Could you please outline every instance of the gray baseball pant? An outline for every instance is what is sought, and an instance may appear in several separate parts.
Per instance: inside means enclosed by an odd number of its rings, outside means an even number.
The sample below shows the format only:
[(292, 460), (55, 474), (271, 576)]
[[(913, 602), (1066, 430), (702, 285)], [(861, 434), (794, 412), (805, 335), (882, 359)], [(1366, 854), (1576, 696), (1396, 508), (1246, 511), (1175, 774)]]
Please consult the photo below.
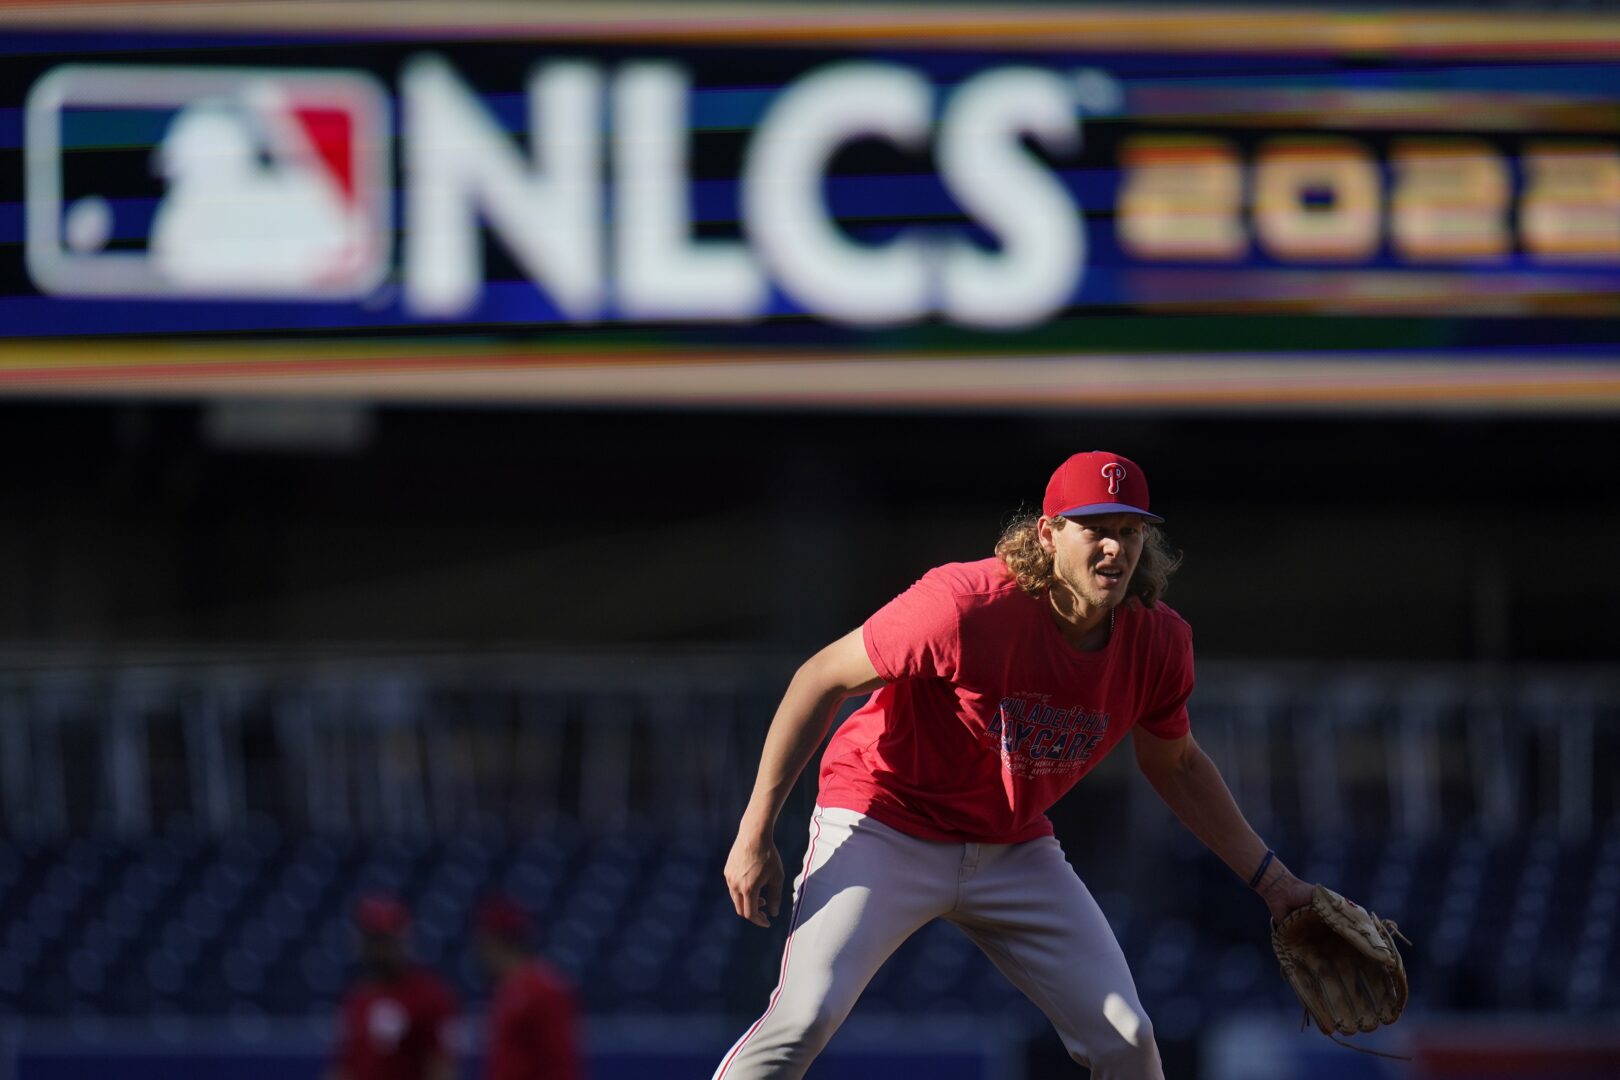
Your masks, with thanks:
[(959, 927), (1051, 1020), (1074, 1061), (1089, 1066), (1095, 1080), (1163, 1080), (1162, 1067), (1152, 1031), (1121, 950), (1100, 909), (1052, 836), (1014, 845), (933, 842), (914, 838), (852, 810), (816, 807), (803, 869), (796, 881), (789, 936), (784, 947), (780, 979), (764, 1014), (727, 1052), (712, 1080), (774, 1080), (801, 1077), (841, 1024), (878, 968), (912, 933), (937, 917)]

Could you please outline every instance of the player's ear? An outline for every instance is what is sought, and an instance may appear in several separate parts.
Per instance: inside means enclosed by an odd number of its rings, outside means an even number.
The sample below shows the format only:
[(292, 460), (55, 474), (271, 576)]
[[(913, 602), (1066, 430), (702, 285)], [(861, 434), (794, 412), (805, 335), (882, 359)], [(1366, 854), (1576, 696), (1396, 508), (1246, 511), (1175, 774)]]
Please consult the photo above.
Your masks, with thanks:
[(1043, 550), (1049, 555), (1055, 552), (1055, 540), (1053, 534), (1056, 528), (1061, 527), (1061, 519), (1052, 519), (1043, 515), (1036, 520), (1036, 533), (1038, 542)]

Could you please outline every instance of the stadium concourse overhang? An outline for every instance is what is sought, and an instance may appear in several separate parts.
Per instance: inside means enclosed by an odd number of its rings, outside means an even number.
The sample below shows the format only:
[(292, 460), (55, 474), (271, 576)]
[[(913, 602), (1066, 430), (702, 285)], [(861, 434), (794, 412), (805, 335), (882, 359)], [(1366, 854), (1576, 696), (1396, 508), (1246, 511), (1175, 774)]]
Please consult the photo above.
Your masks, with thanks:
[(92, 396), (330, 395), (362, 400), (874, 407), (1608, 411), (1620, 404), (1620, 58), (1620, 18), (1601, 14), (1307, 10), (852, 6), (158, 3), (8, 4), (0, 13), (16, 100), (0, 151), (22, 161), (0, 210), (0, 240), (19, 256), (0, 282), (0, 394)]

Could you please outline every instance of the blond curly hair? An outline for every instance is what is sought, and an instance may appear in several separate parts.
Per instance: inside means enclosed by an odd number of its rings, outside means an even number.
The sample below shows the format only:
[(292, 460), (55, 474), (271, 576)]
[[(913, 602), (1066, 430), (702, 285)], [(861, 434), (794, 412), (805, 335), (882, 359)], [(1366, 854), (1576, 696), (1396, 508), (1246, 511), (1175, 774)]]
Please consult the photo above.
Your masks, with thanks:
[[(1023, 591), (1035, 597), (1045, 596), (1053, 580), (1053, 556), (1042, 548), (1038, 538), (1037, 525), (1042, 515), (1030, 513), (1018, 516), (1006, 526), (995, 546), (995, 553), (1007, 567)], [(1140, 558), (1127, 589), (1127, 598), (1135, 598), (1144, 606), (1150, 608), (1163, 597), (1171, 578), (1183, 561), (1182, 553), (1172, 548), (1162, 532), (1152, 524), (1143, 522), (1144, 542)], [(1051, 519), (1053, 529), (1062, 529), (1069, 519), (1058, 517)]]

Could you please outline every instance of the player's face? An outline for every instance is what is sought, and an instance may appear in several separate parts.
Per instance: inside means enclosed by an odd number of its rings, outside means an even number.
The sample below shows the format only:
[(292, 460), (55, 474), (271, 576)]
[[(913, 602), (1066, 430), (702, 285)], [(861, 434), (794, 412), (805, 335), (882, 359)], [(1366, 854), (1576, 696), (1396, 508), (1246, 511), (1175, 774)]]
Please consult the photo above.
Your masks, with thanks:
[(1050, 530), (1054, 559), (1054, 574), (1091, 608), (1112, 607), (1125, 599), (1130, 579), (1139, 562), (1145, 539), (1145, 525), (1137, 514), (1109, 514), (1069, 519), (1062, 527)]
[(407, 958), (403, 939), (395, 935), (362, 934), (360, 940), (360, 957), (362, 965), (371, 971), (382, 974), (392, 974), (401, 970), (406, 966)]

